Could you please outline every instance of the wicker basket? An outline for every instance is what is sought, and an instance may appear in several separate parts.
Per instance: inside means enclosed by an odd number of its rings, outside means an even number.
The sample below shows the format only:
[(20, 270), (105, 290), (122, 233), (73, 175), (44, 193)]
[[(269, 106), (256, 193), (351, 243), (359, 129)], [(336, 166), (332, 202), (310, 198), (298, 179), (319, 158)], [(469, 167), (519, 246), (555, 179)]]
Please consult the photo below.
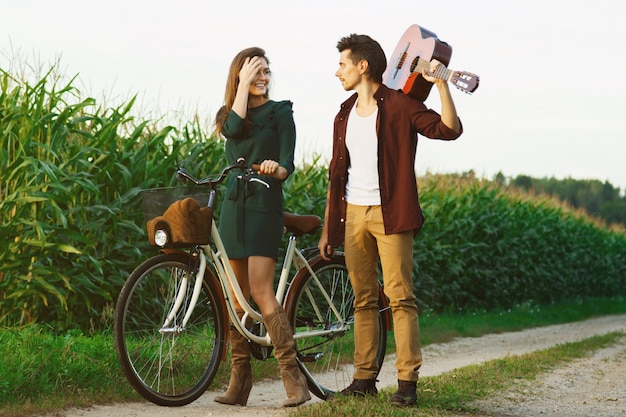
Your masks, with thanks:
[[(199, 244), (209, 244), (210, 228), (212, 220), (212, 210), (207, 208), (209, 194), (204, 187), (199, 191), (197, 187), (165, 187), (159, 188), (142, 190), (142, 204), (146, 221), (149, 242), (154, 246), (159, 246), (155, 244), (154, 234), (156, 229), (162, 229), (167, 231), (169, 236), (168, 243), (163, 247), (187, 247)], [(198, 204), (187, 204), (183, 200), (189, 198), (195, 200)]]

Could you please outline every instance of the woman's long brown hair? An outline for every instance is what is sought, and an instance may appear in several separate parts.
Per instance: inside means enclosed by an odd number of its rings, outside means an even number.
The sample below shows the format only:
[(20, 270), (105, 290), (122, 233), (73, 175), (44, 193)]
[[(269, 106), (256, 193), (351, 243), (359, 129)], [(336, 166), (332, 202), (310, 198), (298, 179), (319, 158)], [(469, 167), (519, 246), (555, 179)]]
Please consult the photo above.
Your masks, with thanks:
[[(224, 104), (218, 111), (215, 120), (215, 135), (221, 135), (224, 124), (232, 107), (237, 91), (239, 83), (239, 73), (246, 59), (257, 56), (265, 59), (269, 66), (269, 61), (265, 54), (265, 50), (258, 47), (250, 47), (241, 51), (236, 55), (231, 63), (226, 84), (224, 99)], [(269, 98), (269, 92), (266, 92), (265, 97)]]

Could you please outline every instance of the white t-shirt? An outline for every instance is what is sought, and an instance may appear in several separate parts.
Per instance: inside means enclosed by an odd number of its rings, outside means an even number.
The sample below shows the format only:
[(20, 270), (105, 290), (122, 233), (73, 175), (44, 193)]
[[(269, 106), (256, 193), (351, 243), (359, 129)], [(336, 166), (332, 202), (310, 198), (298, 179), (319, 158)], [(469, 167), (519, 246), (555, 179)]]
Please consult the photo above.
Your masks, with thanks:
[(378, 164), (378, 139), (376, 133), (376, 126), (378, 109), (368, 116), (362, 117), (357, 114), (355, 103), (349, 115), (346, 134), (346, 144), (350, 158), (350, 165), (348, 169), (348, 180), (346, 186), (346, 201), (351, 204), (365, 206), (375, 206), (381, 204), (379, 185)]

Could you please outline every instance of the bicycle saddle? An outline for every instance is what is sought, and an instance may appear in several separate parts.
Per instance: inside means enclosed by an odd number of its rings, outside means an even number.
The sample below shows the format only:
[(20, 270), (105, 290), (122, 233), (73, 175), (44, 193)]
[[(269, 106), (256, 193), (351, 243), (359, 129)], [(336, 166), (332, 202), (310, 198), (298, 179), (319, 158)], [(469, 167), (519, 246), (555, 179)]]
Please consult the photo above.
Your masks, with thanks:
[(301, 236), (305, 234), (312, 234), (321, 226), (322, 222), (320, 217), (316, 215), (301, 215), (283, 212), (284, 225), (288, 232), (295, 234), (297, 236)]

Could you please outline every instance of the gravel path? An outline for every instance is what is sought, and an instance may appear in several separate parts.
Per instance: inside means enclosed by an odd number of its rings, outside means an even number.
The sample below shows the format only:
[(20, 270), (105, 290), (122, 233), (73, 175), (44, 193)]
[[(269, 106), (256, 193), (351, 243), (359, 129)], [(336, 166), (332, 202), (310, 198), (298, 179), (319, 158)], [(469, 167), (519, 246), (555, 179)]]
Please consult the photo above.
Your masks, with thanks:
[(484, 401), (479, 401), (474, 404), (488, 416), (507, 417), (522, 416), (605, 417), (626, 416), (626, 336), (620, 344), (598, 351), (590, 358), (575, 361), (566, 366), (540, 376), (535, 382), (523, 380), (515, 387), (499, 394), (497, 398), (490, 398)]
[[(626, 416), (626, 336), (618, 345), (599, 351), (592, 357), (574, 362), (556, 370), (542, 375), (531, 383), (523, 381), (517, 386), (490, 399), (474, 404), (483, 411), (485, 416), (510, 417), (514, 416), (610, 417)], [(616, 331), (626, 332), (626, 315), (613, 315), (568, 324), (551, 326), (509, 333), (488, 335), (476, 338), (460, 338), (448, 343), (428, 345), (423, 350), (424, 364), (420, 372), (421, 376), (432, 376), (461, 367), (511, 355), (517, 355)], [(181, 408), (171, 408), (159, 407), (148, 402), (142, 402), (91, 407), (87, 409), (71, 409), (54, 416), (75, 417), (204, 417), (213, 416), (236, 417), (263, 416), (280, 416), (285, 413), (281, 406), (284, 396), (284, 390), (280, 381), (260, 381), (255, 383), (246, 407), (220, 405), (212, 401), (216, 393), (207, 393), (192, 404)], [(390, 354), (380, 372), (378, 388), (395, 386), (397, 377), (393, 365), (395, 358)], [(314, 398), (309, 404), (320, 400)]]

